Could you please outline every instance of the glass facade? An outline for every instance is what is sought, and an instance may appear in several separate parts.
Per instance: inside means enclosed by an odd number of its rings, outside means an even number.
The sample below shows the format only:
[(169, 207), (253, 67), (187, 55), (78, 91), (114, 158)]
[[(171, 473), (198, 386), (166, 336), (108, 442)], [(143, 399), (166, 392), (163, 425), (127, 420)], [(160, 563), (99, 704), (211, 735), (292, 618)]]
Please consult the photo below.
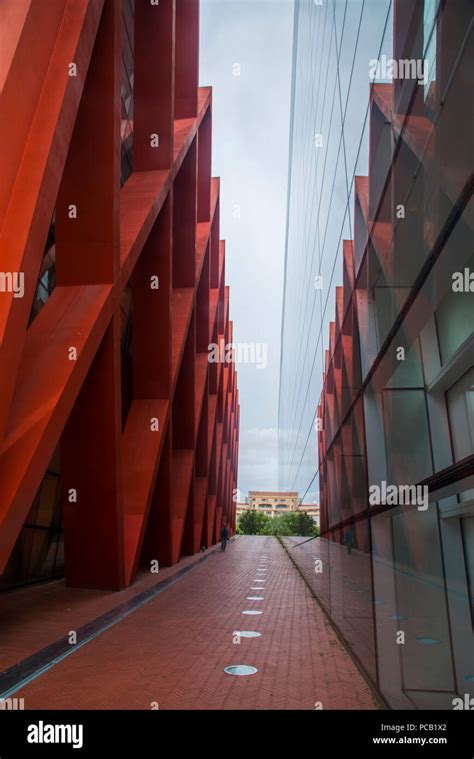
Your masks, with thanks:
[[(294, 50), (290, 144), (289, 197), (288, 204), (279, 420), (279, 488), (295, 490), (304, 493), (314, 477), (317, 452), (315, 428), (317, 402), (321, 393), (329, 323), (334, 314), (337, 284), (343, 255), (343, 241), (352, 239), (354, 187), (358, 175), (368, 172), (369, 60), (391, 50), (392, 21), (393, 11), (390, 0), (359, 0), (328, 2), (318, 5), (310, 0), (297, 0), (295, 7)], [(313, 482), (307, 495), (317, 497), (317, 483)]]
[(30, 325), (39, 313), (55, 288), (55, 214), (53, 214), (46, 243), (42, 261), (41, 268), (37, 281), (35, 293), (29, 319)]
[(129, 177), (133, 169), (133, 92), (134, 70), (134, 6), (135, 0), (122, 0), (122, 45), (121, 68), (121, 184), (123, 185)]
[(60, 496), (59, 455), (59, 449), (57, 449), (46, 472), (26, 520), (18, 537), (5, 571), (0, 577), (0, 592), (31, 583), (59, 578), (64, 574), (64, 542)]
[[(472, 119), (464, 118), (466, 91), (473, 76), (472, 2), (401, 1), (369, 3), (299, 3), (296, 9), (292, 130), (281, 373), (279, 463), (281, 486), (320, 494), (322, 538), (296, 548), (294, 539), (286, 545), (378, 690), (392, 708), (452, 709), (454, 698), (473, 695), (474, 659), (472, 608), (474, 486), (474, 286), (472, 188), (473, 140)], [(333, 120), (325, 123), (324, 114), (334, 96)], [(309, 150), (311, 135), (319, 137)]]

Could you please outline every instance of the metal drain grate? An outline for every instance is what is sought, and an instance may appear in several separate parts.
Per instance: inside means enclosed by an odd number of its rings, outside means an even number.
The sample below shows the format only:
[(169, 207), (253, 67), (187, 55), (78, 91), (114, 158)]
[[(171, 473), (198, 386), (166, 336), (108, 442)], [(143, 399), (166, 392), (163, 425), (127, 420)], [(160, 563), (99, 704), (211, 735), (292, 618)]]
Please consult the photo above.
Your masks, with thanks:
[(263, 634), (262, 633), (255, 631), (235, 631), (234, 630), (233, 635), (238, 635), (239, 637), (248, 638), (254, 638), (259, 637)]
[(231, 675), (237, 675), (239, 676), (252, 675), (258, 672), (257, 668), (252, 666), (246, 665), (232, 665), (224, 668), (224, 672)]

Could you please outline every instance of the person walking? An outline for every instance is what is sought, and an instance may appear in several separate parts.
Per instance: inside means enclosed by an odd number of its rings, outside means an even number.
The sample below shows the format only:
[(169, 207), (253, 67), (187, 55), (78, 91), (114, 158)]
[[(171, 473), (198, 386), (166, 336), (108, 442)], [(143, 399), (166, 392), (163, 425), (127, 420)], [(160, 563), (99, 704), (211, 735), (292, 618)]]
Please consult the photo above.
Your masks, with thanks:
[(343, 542), (346, 546), (348, 555), (351, 555), (351, 551), (353, 546), (354, 546), (354, 537), (351, 529), (349, 528), (346, 533), (344, 539), (343, 537)]
[(228, 538), (228, 531), (226, 525), (223, 525), (221, 529), (220, 538), (221, 536), (221, 551), (225, 551)]

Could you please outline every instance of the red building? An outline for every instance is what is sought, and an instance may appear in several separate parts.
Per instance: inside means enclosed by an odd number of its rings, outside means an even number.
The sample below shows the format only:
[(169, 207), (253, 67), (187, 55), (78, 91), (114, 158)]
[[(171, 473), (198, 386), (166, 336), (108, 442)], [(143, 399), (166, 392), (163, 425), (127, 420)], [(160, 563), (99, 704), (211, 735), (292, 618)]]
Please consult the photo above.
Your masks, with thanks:
[(2, 5), (2, 42), (0, 56), (0, 232), (0, 588), (63, 574), (70, 585), (118, 590), (132, 583), (138, 566), (156, 559), (165, 566), (216, 542), (222, 521), (234, 529), (235, 510), (232, 496), (237, 476), (239, 409), (235, 365), (208, 363), (208, 343), (232, 342), (228, 288), (225, 284), (225, 245), (219, 236), (219, 180), (211, 177), (212, 89), (198, 87), (199, 0), (162, 0), (158, 3), (128, 0), (6, 0)]

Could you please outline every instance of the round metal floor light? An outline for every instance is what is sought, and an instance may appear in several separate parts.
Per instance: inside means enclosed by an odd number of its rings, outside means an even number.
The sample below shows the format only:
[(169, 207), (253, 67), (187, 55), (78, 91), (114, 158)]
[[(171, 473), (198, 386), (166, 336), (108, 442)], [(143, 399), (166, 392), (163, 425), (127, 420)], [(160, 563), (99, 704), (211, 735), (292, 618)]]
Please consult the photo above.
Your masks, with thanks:
[(254, 638), (259, 637), (263, 634), (262, 633), (255, 631), (249, 631), (246, 630), (242, 631), (235, 631), (232, 635), (237, 635), (243, 638)]
[(224, 668), (224, 672), (231, 675), (243, 676), (248, 675), (252, 675), (258, 672), (257, 668), (252, 666), (239, 664), (240, 665), (232, 665)]
[(262, 611), (258, 610), (244, 610), (243, 609), (242, 614), (249, 615), (259, 615), (263, 613)]

